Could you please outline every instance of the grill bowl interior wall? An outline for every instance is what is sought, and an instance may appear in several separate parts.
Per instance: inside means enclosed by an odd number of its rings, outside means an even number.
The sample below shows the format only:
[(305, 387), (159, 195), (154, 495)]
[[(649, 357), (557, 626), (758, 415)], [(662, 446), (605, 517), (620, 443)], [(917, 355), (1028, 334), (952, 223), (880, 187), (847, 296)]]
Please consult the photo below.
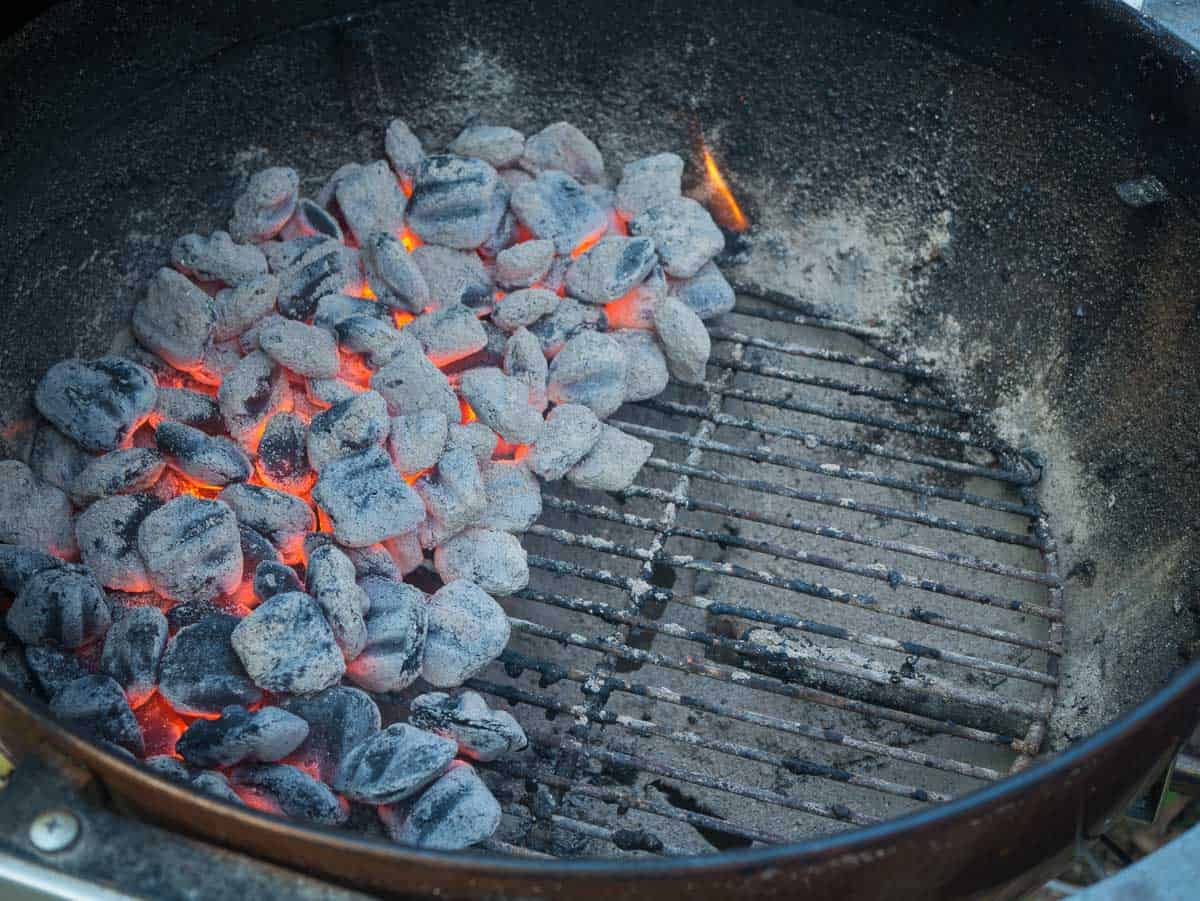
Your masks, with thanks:
[[(1185, 195), (1194, 178), (1176, 148), (1189, 122), (1172, 108), (1173, 132), (1144, 125), (1158, 104), (1183, 103), (1196, 88), (1174, 69), (1106, 75), (1128, 87), (1092, 81), (1087, 101), (1057, 79), (1072, 66), (1085, 69), (1127, 26), (1114, 4), (1088, 4), (1070, 26), (1053, 4), (1026, 20), (986, 3), (966, 22), (929, 3), (858, 4), (853, 18), (837, 18), (819, 4), (756, 4), (740, 17), (721, 4), (431, 4), (296, 4), (253, 12), (223, 5), (102, 10), (68, 2), (0, 48), (6, 87), (0, 110), (0, 183), (8, 239), (0, 247), (7, 313), (0, 321), (0, 451), (20, 455), (29, 437), (27, 397), (39, 374), (60, 357), (103, 353), (177, 234), (223, 227), (242, 177), (266, 165), (293, 165), (310, 195), (342, 161), (378, 159), (386, 121), (402, 115), (430, 145), (445, 144), (474, 113), (530, 132), (564, 117), (594, 136), (615, 175), (623, 162), (665, 149), (692, 150), (703, 133), (756, 223), (730, 276), (789, 293), (886, 333), (949, 376), (964, 405), (998, 410), (997, 427), (1010, 446), (1045, 465), (1039, 499), (1059, 540), (1068, 629), (1048, 742), (1052, 747), (1095, 731), (1160, 686), (1177, 666), (1176, 648), (1193, 624), (1173, 609), (1193, 588), (1196, 386), (1187, 376), (1196, 327), (1187, 253), (1196, 228), (1187, 198), (1141, 212), (1122, 206), (1113, 186), (1151, 168)], [(650, 803), (676, 811), (683, 826), (667, 843), (694, 852), (738, 848), (754, 837), (721, 827), (731, 814), (699, 796), (678, 797), (673, 774), (661, 774)], [(547, 692), (566, 708), (541, 727), (563, 742), (575, 704), (595, 703), (586, 683), (603, 654), (567, 648), (579, 673), (525, 671), (513, 678), (521, 692)], [(865, 821), (841, 796), (818, 797), (821, 810), (795, 810), (763, 796), (762, 837), (811, 835)], [(789, 796), (795, 785), (827, 785), (829, 774), (789, 771), (786, 790), (771, 777), (797, 749), (745, 733), (731, 737), (765, 753), (753, 782), (760, 791)], [(514, 602), (509, 612), (534, 624), (600, 638), (623, 623), (532, 601)], [(767, 324), (756, 326), (774, 340), (815, 341), (838, 353), (871, 353), (855, 336)], [(998, 735), (1029, 722), (1002, 709), (978, 723), (938, 700), (903, 705)], [(680, 597), (721, 595), (723, 574), (697, 589), (695, 567), (682, 563), (645, 571), (657, 589), (681, 574)], [(598, 569), (596, 551), (537, 536), (544, 554)], [(620, 790), (628, 750), (606, 744), (594, 765)], [(660, 409), (627, 417), (641, 428), (683, 430), (687, 419)], [(797, 702), (780, 703), (789, 720), (813, 729), (843, 729)], [(988, 624), (1044, 639), (1044, 623), (1017, 616)], [(664, 504), (614, 508), (602, 498), (583, 498), (616, 514), (657, 519)], [(546, 525), (580, 532), (587, 520), (562, 506), (549, 512)], [(681, 513), (683, 527), (719, 532), (723, 513)], [(616, 525), (606, 537), (636, 551), (654, 538)], [(739, 631), (706, 653), (720, 666), (734, 666)], [(565, 834), (543, 824), (530, 844), (554, 853)], [(919, 749), (949, 760), (960, 737), (943, 735)], [(910, 809), (909, 798), (885, 790), (882, 819)], [(704, 545), (677, 540), (664, 552), (706, 560)], [(671, 639), (642, 635), (648, 651), (687, 653)], [(680, 471), (651, 472), (649, 487), (673, 491)], [(869, 427), (853, 423), (834, 437), (874, 441)], [(1042, 696), (1036, 681), (1011, 703), (1035, 708)], [(752, 446), (753, 436), (732, 429), (707, 437)], [(582, 851), (614, 839), (574, 829)], [(870, 770), (854, 775), (907, 786), (900, 774)], [(810, 575), (794, 561), (775, 559), (788, 579)], [(690, 446), (675, 446), (663, 459), (687, 467)], [(958, 453), (934, 442), (909, 445), (918, 454)], [(1146, 49), (1172, 59), (1163, 39), (1142, 36)], [(824, 395), (800, 384), (791, 397), (816, 403)], [(627, 578), (639, 578), (645, 561), (626, 555)], [(899, 669), (908, 655), (890, 648), (880, 658)], [(1004, 771), (1009, 754), (971, 763)], [(675, 731), (707, 732), (682, 713)], [(1044, 658), (1003, 662), (1045, 672)], [(704, 690), (697, 678), (653, 685)], [(904, 374), (889, 373), (895, 393), (910, 390)], [(639, 718), (647, 708), (616, 705), (615, 713)], [(676, 394), (667, 402), (692, 406), (704, 399)], [(977, 689), (1013, 684), (1002, 672)], [(634, 681), (636, 674), (614, 664), (612, 676)], [(1023, 502), (1010, 485), (1002, 503)], [(774, 452), (796, 454), (773, 436)]]

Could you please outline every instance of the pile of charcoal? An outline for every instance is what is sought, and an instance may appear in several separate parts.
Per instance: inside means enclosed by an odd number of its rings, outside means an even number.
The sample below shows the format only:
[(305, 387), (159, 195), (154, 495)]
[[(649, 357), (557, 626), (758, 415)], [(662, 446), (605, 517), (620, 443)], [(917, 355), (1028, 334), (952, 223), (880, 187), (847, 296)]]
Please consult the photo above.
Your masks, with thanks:
[[(659, 395), (669, 382), (702, 383), (711, 346), (704, 320), (733, 308), (733, 292), (713, 262), (724, 237), (702, 205), (681, 194), (682, 159), (667, 153), (629, 163), (612, 191), (597, 146), (566, 122), (527, 137), (506, 127), (468, 126), (443, 154), (427, 155), (411, 129), (396, 119), (385, 132), (386, 159), (336, 170), (315, 199), (300, 198), (297, 172), (273, 167), (251, 177), (226, 230), (180, 237), (134, 311), (131, 332), (109, 357), (59, 362), (39, 381), (34, 402), (42, 419), (27, 461), (0, 461), (0, 598), (8, 606), (0, 674), (45, 701), (62, 721), (167, 777), (236, 803), (322, 824), (346, 823), (354, 804), (371, 806), (396, 842), (459, 849), (490, 837), (501, 809), (472, 764), (526, 748), (527, 738), (513, 717), (461, 687), (506, 649), (510, 623), (496, 599), (524, 589), (530, 576), (520, 538), (542, 512), (540, 480), (564, 479), (584, 489), (627, 489), (652, 452), (651, 445), (604, 421), (624, 403)], [(384, 726), (379, 703), (399, 700), (407, 720)]]

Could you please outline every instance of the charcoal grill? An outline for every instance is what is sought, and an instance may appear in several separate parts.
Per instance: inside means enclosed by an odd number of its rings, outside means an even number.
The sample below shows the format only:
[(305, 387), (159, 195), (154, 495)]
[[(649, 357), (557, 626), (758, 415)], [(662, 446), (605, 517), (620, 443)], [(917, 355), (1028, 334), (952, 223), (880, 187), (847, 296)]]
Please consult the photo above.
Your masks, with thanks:
[[(559, 491), (529, 536), (532, 586), (506, 602), (515, 635), (506, 653), (470, 686), (512, 710), (530, 734), (531, 749), (487, 768), (506, 817), (480, 854), (448, 856), (285, 823), (193, 795), (106, 754), (48, 721), (43, 710), (0, 691), (4, 740), (25, 757), (3, 825), (5, 847), (35, 857), (24, 831), (38, 800), (39, 755), (79, 782), (93, 777), (117, 806), (174, 829), (372, 891), (646, 896), (652, 894), (958, 895), (1028, 883), (1157, 778), (1194, 724), (1200, 672), (1192, 667), (1123, 719), (1043, 763), (1034, 759), (1128, 710), (1176, 670), (1175, 638), (1187, 634), (1186, 617), (1168, 629), (1153, 602), (1193, 591), (1187, 516), (1164, 500), (1200, 497), (1183, 448), (1194, 445), (1197, 387), (1179, 367), (1187, 341), (1148, 364), (1178, 392), (1155, 400), (1174, 418), (1165, 424), (1138, 410), (1133, 436), (1112, 425), (1131, 413), (1108, 396), (1148, 363), (1139, 337), (1158, 327), (1191, 335), (1187, 315), (1164, 299), (1181, 290), (1178, 249), (1192, 239), (1196, 79), (1188, 53), (1116, 3), (956, 6), (915, 3), (762, 5), (735, 31), (718, 5), (584, 4), (574, 9), (428, 4), (273, 7), (251, 22), (218, 4), (169, 15), (60, 6), (5, 50), (13, 77), (3, 113), (15, 139), (0, 168), (16, 240), (0, 252), (0, 268), (25, 314), (0, 323), (7, 393), (18, 397), (53, 358), (106, 347), (115, 325), (88, 303), (120, 319), (163, 254), (156, 244), (228, 207), (233, 169), (262, 154), (316, 172), (351, 148), (369, 156), (376, 124), (403, 107), (410, 120), (451, 130), (474, 108), (519, 125), (572, 111), (600, 140), (642, 150), (681, 145), (702, 130), (717, 147), (759, 227), (723, 261), (740, 294), (735, 312), (716, 325), (707, 382), (619, 412), (615, 423), (656, 446), (638, 484), (620, 495)], [(869, 198), (858, 178), (932, 213), (955, 194), (959, 233), (904, 309), (863, 310), (858, 293), (871, 266), (843, 269), (823, 296), (776, 290), (760, 261), (787, 260), (788, 223)], [(1137, 573), (1147, 596), (1124, 602), (1160, 634), (1116, 634), (1111, 650), (1094, 652), (1086, 553), (1072, 547), (1065, 572), (1055, 538), (1065, 535)], [(997, 430), (991, 411), (1009, 401), (1027, 361), (1066, 359), (1047, 392), (1073, 432), (1071, 447), (1039, 448), (1033, 422)], [(1055, 458), (1083, 452), (1118, 468), (1090, 539), (1043, 498), (1059, 499)], [(1126, 210), (1112, 185), (1149, 170), (1182, 196), (1166, 209)], [(120, 881), (122, 862), (83, 849), (65, 870)], [(1088, 654), (1102, 654), (1106, 688), (1080, 713)], [(113, 290), (78, 296), (54, 287), (49, 273), (66, 271)], [(18, 449), (23, 412), (11, 403), (0, 417), (10, 449)], [(536, 67), (505, 47), (549, 35)], [(57, 80), (23, 75), (56, 45)], [(969, 366), (945, 348), (971, 341), (992, 352)], [(1030, 256), (1055, 241), (1067, 249), (1042, 265)], [(80, 174), (77, 192), (61, 191), (63, 165)], [(100, 114), (101, 96), (138, 102)], [(1144, 254), (1120, 256), (1136, 238)], [(781, 62), (804, 77), (780, 78)]]

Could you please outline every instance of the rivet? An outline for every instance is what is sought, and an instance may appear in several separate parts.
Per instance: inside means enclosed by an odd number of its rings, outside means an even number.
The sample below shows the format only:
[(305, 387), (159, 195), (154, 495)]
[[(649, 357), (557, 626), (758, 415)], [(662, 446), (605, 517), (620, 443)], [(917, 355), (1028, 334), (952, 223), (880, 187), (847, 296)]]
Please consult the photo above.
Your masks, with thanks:
[(31, 823), (29, 831), (30, 840), (37, 850), (48, 853), (60, 852), (70, 847), (77, 839), (81, 830), (81, 825), (77, 816), (68, 810), (59, 809), (42, 812)]

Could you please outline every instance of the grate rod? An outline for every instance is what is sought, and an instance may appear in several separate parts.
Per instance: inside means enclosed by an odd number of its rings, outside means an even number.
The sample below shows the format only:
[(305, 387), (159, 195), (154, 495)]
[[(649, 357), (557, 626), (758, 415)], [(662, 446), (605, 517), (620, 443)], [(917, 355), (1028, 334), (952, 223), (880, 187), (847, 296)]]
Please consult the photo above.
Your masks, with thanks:
[(622, 430), (645, 438), (678, 444), (762, 463), (798, 470), (819, 476), (874, 485), (886, 488), (1026, 517), (1032, 519), (1038, 515), (1038, 509), (1026, 505), (997, 499), (949, 488), (842, 466), (834, 463), (821, 463), (773, 451), (742, 447), (697, 436), (691, 436), (630, 422), (621, 421), (614, 423)]
[[(530, 621), (510, 617), (510, 624), (515, 631), (602, 653), (609, 652), (626, 659), (739, 685), (751, 689), (814, 702), (828, 706), (904, 723), (936, 732), (958, 735), (992, 736), (991, 743), (1014, 746), (1015, 738), (939, 720), (902, 710), (870, 704), (789, 682), (784, 682), (745, 671), (692, 659), (682, 661), (657, 652), (640, 650), (608, 641), (552, 629)], [(785, 725), (776, 727), (812, 739), (831, 743), (932, 768), (990, 781), (1000, 778), (1001, 774), (990, 768), (847, 736), (839, 732), (755, 714), (754, 722), (772, 721)], [(678, 694), (667, 689), (660, 695), (653, 689), (631, 690), (636, 694), (654, 699), (679, 698)], [(691, 698), (694, 707), (715, 712), (720, 705), (714, 705), (697, 698)], [(614, 677), (608, 677), (610, 685), (618, 682)]]
[(847, 822), (862, 826), (873, 825), (882, 821), (840, 804), (826, 804), (796, 799), (780, 793), (747, 785), (730, 779), (709, 776), (696, 771), (659, 762), (646, 757), (605, 750), (568, 741), (568, 745), (575, 744), (574, 750), (588, 758), (621, 766), (632, 766), (643, 772), (724, 792), (744, 798), (794, 810), (814, 816)]
[(767, 844), (778, 844), (788, 841), (785, 837), (719, 818), (652, 802), (631, 793), (614, 790), (606, 787), (577, 782), (541, 769), (527, 768), (510, 759), (501, 758), (488, 766), (513, 778), (538, 782), (567, 794), (572, 793), (593, 798), (622, 807), (636, 809), (665, 818), (684, 822), (696, 827), (738, 836), (742, 838)]
[(750, 479), (727, 475), (716, 470), (651, 457), (645, 465), (661, 471), (690, 475), (704, 480), (780, 497), (874, 515), (882, 518), (898, 520), (945, 531), (951, 531), (1007, 544), (1019, 545), (1037, 549), (1042, 546), (1037, 538), (996, 528), (963, 522), (917, 510), (906, 510), (821, 492), (808, 491), (759, 479)]
[[(864, 788), (921, 802), (939, 803), (952, 800), (953, 796), (850, 771), (837, 767), (793, 756), (786, 756), (747, 745), (706, 737), (694, 732), (680, 732), (643, 720), (612, 712), (606, 709), (600, 721), (608, 725), (620, 726), (638, 735), (659, 737), (690, 747), (699, 747), (744, 759), (763, 763), (801, 775), (841, 784)], [(513, 704), (523, 703), (541, 707), (562, 715), (577, 716), (586, 712), (582, 705), (569, 705), (553, 697), (498, 684), (475, 678), (465, 683), (471, 688), (503, 699)], [(577, 669), (567, 670), (566, 677), (578, 683), (586, 682), (587, 674)]]
[[(755, 570), (732, 563), (715, 563), (677, 555), (669, 561), (672, 565), (719, 575), (726, 575), (861, 609), (880, 614), (1022, 647), (1053, 653), (1062, 648), (1047, 641), (995, 628), (952, 619), (932, 610), (883, 604), (875, 596), (863, 593), (848, 592), (799, 579), (787, 579), (765, 571)], [(618, 588), (627, 588), (630, 579), (604, 570), (595, 570), (569, 562), (530, 554), (528, 558), (529, 565), (560, 575), (576, 577)], [(578, 538), (579, 546), (607, 550), (616, 555), (636, 557), (637, 552), (592, 536), (577, 536), (567, 531), (536, 527), (531, 532), (565, 544), (572, 543), (570, 538)], [(651, 587), (647, 593), (664, 602), (680, 599), (667, 589)]]
[[(822, 650), (832, 653), (832, 649), (801, 647), (795, 641), (787, 642), (788, 650), (778, 650), (759, 642), (724, 637), (676, 624), (649, 620), (600, 602), (553, 593), (523, 589), (515, 596), (564, 609), (587, 614), (614, 625), (626, 625), (711, 647), (716, 647), (781, 665), (796, 665), (800, 662), (813, 668), (886, 687), (904, 684), (904, 679), (882, 662), (856, 655), (854, 661), (846, 662), (819, 655)], [(979, 691), (958, 686), (942, 678), (924, 675), (905, 686), (927, 695), (1029, 719), (1037, 715), (1038, 709), (1035, 705), (1000, 695), (992, 691)], [(841, 632), (839, 627), (825, 627)]]
[(712, 339), (796, 356), (890, 373), (918, 380), (926, 381), (936, 379), (936, 374), (926, 367), (865, 355), (860, 355), (790, 342), (782, 342), (750, 335), (710, 323), (708, 331)]
[(849, 438), (829, 436), (794, 428), (781, 426), (727, 413), (708, 414), (703, 408), (693, 405), (658, 399), (639, 402), (639, 407), (670, 415), (707, 419), (716, 424), (803, 442), (808, 447), (823, 446), (903, 462), (967, 476), (1018, 485), (1030, 484), (1035, 480), (1026, 472), (982, 466)]

